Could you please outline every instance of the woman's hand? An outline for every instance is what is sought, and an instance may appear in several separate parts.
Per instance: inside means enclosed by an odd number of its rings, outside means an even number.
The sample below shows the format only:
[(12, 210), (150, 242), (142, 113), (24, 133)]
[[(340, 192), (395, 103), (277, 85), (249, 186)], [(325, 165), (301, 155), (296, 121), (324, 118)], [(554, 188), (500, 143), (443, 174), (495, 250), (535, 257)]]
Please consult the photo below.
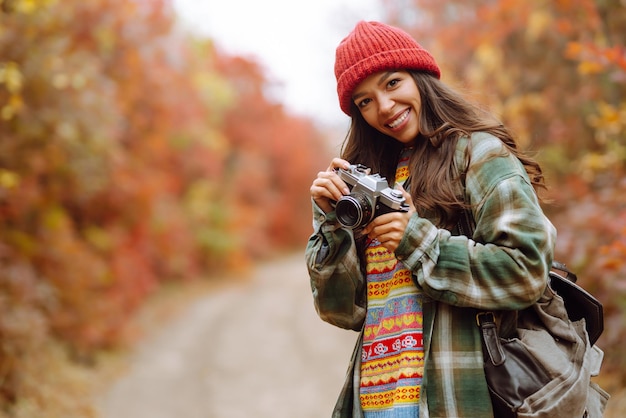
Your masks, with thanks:
[(310, 189), (311, 196), (318, 206), (326, 213), (328, 213), (334, 210), (331, 201), (338, 201), (342, 196), (351, 193), (345, 182), (341, 180), (336, 171), (339, 168), (348, 169), (351, 163), (339, 158), (334, 158), (326, 171), (319, 172)]
[(401, 241), (404, 235), (406, 228), (411, 217), (416, 211), (415, 207), (412, 201), (410, 194), (404, 190), (401, 186), (397, 186), (402, 192), (407, 204), (409, 205), (409, 212), (393, 212), (381, 215), (372, 220), (363, 230), (363, 234), (365, 234), (371, 239), (377, 239), (389, 252), (395, 252)]

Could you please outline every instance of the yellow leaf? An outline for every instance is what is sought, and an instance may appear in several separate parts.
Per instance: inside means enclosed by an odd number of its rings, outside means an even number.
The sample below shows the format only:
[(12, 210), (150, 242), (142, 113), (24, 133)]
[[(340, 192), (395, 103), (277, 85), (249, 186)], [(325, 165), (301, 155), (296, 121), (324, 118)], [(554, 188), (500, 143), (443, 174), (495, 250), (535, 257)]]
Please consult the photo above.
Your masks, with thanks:
[(589, 61), (583, 61), (579, 64), (578, 69), (579, 73), (583, 75), (590, 75), (602, 73), (604, 69), (602, 65), (598, 63)]
[(532, 13), (529, 18), (526, 35), (529, 41), (535, 41), (550, 27), (552, 23), (552, 19), (549, 13), (539, 10)]
[(0, 118), (5, 121), (8, 120), (12, 119), (15, 115), (15, 109), (8, 105), (4, 105), (0, 110)]
[(87, 241), (91, 243), (97, 249), (105, 251), (109, 250), (113, 247), (114, 243), (111, 234), (104, 229), (100, 228), (96, 226), (90, 226), (83, 231), (85, 237)]
[(31, 14), (35, 12), (37, 8), (37, 2), (34, 0), (22, 0), (17, 2), (16, 6), (16, 10), (19, 12), (26, 14)]
[(4, 120), (10, 120), (22, 109), (23, 105), (22, 97), (16, 94), (12, 94), (7, 104), (4, 105), (0, 111), (0, 117)]
[(19, 175), (15, 172), (4, 169), (0, 169), (0, 186), (7, 189), (11, 189), (16, 187), (19, 183)]
[(56, 0), (16, 0), (14, 7), (16, 11), (21, 13), (28, 14), (33, 14), (41, 9), (49, 6), (56, 2)]
[(22, 90), (23, 81), (23, 77), (21, 72), (17, 63), (13, 62), (9, 62), (2, 65), (0, 65), (0, 84), (5, 84), (7, 89), (11, 93), (17, 93)]
[(476, 53), (478, 60), (483, 66), (486, 70), (491, 71), (499, 70), (502, 66), (502, 52), (496, 48), (492, 45), (486, 44), (482, 44), (477, 48)]

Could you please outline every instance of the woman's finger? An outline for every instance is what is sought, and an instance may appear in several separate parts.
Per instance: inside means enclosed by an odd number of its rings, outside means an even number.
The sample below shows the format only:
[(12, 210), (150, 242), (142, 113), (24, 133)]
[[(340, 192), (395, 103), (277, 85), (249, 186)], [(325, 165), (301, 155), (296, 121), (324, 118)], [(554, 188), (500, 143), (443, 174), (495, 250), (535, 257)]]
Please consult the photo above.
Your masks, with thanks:
[(398, 184), (394, 187), (401, 191), (406, 202), (410, 209), (409, 212), (412, 213), (416, 212), (416, 209), (413, 203), (412, 198), (409, 192), (404, 189), (402, 185)]
[(350, 163), (347, 161), (340, 158), (333, 158), (333, 159), (327, 170), (328, 171), (335, 171), (340, 168), (347, 169), (350, 167)]

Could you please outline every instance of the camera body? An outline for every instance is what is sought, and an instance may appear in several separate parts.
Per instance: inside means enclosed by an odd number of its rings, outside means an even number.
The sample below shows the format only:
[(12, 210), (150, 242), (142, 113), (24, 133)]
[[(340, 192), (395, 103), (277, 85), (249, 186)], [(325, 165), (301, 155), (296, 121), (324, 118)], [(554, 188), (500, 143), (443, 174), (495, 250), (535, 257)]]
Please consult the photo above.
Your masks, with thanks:
[(347, 169), (337, 169), (338, 176), (347, 184), (351, 194), (342, 197), (336, 202), (335, 211), (339, 222), (345, 229), (358, 229), (367, 225), (372, 219), (386, 213), (397, 212), (408, 212), (409, 207), (400, 190), (390, 188), (386, 179), (378, 174), (370, 174), (370, 169), (362, 165), (352, 165)]

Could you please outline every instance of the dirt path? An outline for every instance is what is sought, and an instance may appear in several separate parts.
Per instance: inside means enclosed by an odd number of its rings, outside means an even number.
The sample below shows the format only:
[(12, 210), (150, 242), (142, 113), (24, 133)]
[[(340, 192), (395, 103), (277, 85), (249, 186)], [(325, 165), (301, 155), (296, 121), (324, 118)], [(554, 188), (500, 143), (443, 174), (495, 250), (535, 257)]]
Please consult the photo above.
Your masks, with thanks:
[(141, 345), (133, 356), (128, 372), (99, 400), (98, 407), (101, 418), (320, 418), (329, 417), (344, 376), (356, 333), (339, 329), (322, 322), (315, 313), (302, 254), (297, 254), (256, 268), (249, 284), (232, 286), (202, 298)]

